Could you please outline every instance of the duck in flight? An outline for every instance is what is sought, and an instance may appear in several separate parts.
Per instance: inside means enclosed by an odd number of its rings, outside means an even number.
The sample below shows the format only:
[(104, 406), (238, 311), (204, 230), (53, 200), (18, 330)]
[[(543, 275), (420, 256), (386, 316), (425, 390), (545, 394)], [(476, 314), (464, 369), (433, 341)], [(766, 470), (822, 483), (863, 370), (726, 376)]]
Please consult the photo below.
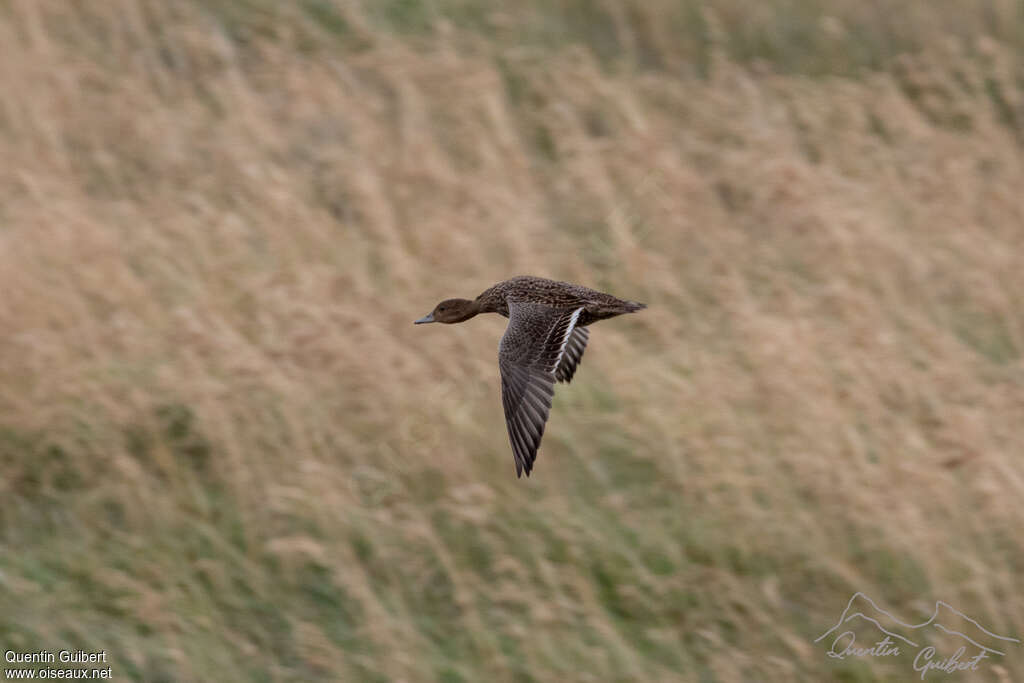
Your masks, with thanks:
[(503, 406), (518, 478), (525, 472), (529, 477), (549, 414), (556, 381), (570, 382), (582, 358), (589, 336), (588, 326), (593, 322), (646, 308), (645, 304), (629, 301), (579, 285), (530, 276), (519, 276), (497, 283), (472, 300), (455, 298), (442, 301), (427, 315), (413, 322), (417, 324), (438, 322), (447, 324), (463, 322), (480, 313), (498, 313), (510, 320), (499, 345), (499, 363)]

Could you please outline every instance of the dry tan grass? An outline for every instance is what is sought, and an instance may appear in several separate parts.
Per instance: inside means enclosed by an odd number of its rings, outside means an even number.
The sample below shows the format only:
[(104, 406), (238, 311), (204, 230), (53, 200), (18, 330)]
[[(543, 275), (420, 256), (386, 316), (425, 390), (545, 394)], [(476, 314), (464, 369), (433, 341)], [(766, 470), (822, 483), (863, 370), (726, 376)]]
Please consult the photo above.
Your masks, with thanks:
[[(0, 646), (28, 650), (76, 646), (109, 651), (115, 676), (140, 680), (908, 680), (908, 662), (832, 663), (814, 641), (858, 589), (909, 619), (926, 617), (935, 599), (948, 601), (996, 632), (1024, 636), (1024, 456), (1023, 81), (1012, 2), (906, 10), (916, 28), (856, 64), (846, 51), (758, 51), (754, 36), (800, 22), (851, 41), (886, 17), (861, 3), (841, 3), (823, 20), (814, 3), (795, 3), (745, 22), (731, 0), (699, 13), (707, 42), (698, 68), (692, 39), (674, 41), (667, 4), (595, 3), (612, 25), (610, 44), (568, 1), (549, 36), (541, 4), (520, 15), (488, 14), (492, 33), (469, 29), (472, 3), (439, 3), (441, 14), (326, 3), (162, 3), (123, 0), (75, 9), (64, 3), (11, 2), (0, 16), (0, 408)], [(501, 413), (494, 351), (505, 322), (493, 317), (446, 329), (409, 324), (446, 296), (469, 296), (517, 272), (575, 280), (650, 304), (644, 313), (598, 325), (578, 379), (559, 391), (534, 478), (516, 482)], [(1024, 645), (978, 674), (980, 680), (1016, 680), (1024, 676)], [(857, 77), (807, 76), (875, 65)]]

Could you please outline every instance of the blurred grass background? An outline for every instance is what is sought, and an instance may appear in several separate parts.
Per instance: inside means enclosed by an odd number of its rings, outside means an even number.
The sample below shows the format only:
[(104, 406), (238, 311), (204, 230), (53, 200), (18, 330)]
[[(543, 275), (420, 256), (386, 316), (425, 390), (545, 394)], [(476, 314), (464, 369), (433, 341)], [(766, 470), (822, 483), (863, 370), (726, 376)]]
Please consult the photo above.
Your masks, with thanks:
[[(916, 677), (906, 660), (831, 661), (814, 642), (858, 590), (907, 620), (922, 620), (944, 599), (999, 634), (1024, 635), (1024, 267), (1024, 4), (1018, 0), (958, 2), (530, 0), (505, 6), (473, 0), (259, 0), (62, 2), (25, 0), (0, 3), (0, 504), (0, 647), (17, 650), (76, 648), (108, 651), (115, 679), (147, 681), (901, 681)], [(454, 327), (412, 327), (442, 297), (472, 297), (494, 282), (522, 272), (575, 281), (648, 303), (649, 311), (597, 325), (578, 378), (558, 391), (534, 477), (516, 481), (501, 410), (495, 350), (505, 322), (493, 315)], [(960, 681), (1024, 679), (1020, 648)]]

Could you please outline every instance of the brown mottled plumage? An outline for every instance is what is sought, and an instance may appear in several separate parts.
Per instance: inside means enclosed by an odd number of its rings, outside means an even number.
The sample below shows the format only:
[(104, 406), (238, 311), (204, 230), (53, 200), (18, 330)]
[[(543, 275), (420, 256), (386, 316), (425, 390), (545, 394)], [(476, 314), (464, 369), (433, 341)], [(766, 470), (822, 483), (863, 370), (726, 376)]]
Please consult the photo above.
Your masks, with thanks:
[(440, 302), (431, 313), (416, 321), (417, 324), (434, 322), (451, 323), (463, 322), (480, 313), (495, 312), (509, 318), (509, 323), (499, 345), (499, 366), (502, 382), (502, 399), (517, 475), (530, 474), (549, 414), (556, 381), (570, 382), (581, 360), (589, 337), (588, 325), (596, 321), (647, 308), (644, 304), (625, 300), (578, 285), (530, 276), (518, 276), (496, 284), (479, 295), (475, 300), (451, 299)]

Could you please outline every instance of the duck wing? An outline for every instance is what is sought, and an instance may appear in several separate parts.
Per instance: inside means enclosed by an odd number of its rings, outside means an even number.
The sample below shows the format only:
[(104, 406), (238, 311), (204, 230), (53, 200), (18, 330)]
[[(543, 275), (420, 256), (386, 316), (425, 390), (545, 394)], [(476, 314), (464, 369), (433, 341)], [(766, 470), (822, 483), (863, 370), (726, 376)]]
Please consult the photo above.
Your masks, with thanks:
[(530, 474), (549, 414), (557, 372), (583, 307), (568, 310), (537, 303), (510, 301), (509, 306), (509, 323), (499, 345), (499, 365), (502, 383), (502, 400), (518, 478), (524, 472)]
[(574, 375), (577, 367), (581, 361), (589, 336), (589, 329), (586, 327), (574, 326), (563, 354), (555, 372), (556, 380), (562, 382), (569, 383)]

